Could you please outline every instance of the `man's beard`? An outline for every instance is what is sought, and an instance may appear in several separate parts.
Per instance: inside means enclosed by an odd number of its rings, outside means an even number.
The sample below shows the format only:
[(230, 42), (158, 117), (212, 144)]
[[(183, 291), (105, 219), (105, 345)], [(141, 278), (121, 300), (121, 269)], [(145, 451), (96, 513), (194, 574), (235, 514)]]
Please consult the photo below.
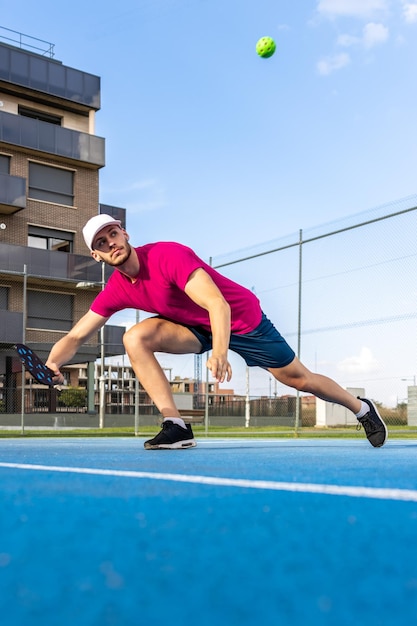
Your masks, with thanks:
[(114, 267), (117, 267), (127, 262), (131, 254), (132, 249), (130, 245), (131, 244), (127, 244), (127, 249), (124, 248), (122, 253), (117, 256), (118, 257), (113, 258), (113, 255), (111, 258), (108, 262), (108, 264)]

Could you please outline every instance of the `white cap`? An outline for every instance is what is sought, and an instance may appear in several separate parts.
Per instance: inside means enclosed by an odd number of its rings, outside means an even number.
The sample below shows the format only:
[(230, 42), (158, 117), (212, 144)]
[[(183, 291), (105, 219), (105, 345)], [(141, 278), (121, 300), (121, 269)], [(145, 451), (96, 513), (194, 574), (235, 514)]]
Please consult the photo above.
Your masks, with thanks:
[(121, 221), (115, 219), (111, 216), (106, 214), (100, 214), (91, 218), (85, 225), (83, 229), (83, 234), (86, 245), (91, 250), (93, 249), (93, 245), (94, 239), (98, 232), (107, 226), (113, 225), (117, 225), (121, 228)]

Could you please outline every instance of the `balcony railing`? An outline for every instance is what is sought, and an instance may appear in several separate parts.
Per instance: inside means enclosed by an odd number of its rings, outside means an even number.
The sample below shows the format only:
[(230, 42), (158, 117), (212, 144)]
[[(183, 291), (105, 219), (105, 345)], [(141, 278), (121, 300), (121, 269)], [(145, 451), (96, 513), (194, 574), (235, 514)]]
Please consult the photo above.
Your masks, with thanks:
[[(91, 257), (56, 251), (43, 250), (24, 246), (18, 246), (4, 243), (0, 243), (0, 273), (23, 273), (25, 264), (28, 276), (55, 280), (86, 281), (101, 284), (101, 264), (96, 263)], [(112, 272), (111, 268), (107, 268), (106, 277)]]
[(28, 51), (0, 43), (0, 80), (71, 101), (97, 110), (100, 108), (100, 77), (68, 67), (59, 62)]
[(4, 310), (0, 310), (0, 343), (18, 343), (22, 342), (23, 332), (23, 313)]
[(18, 177), (0, 173), (0, 214), (12, 214), (26, 208), (26, 178)]
[(123, 344), (123, 336), (126, 331), (126, 327), (117, 326), (109, 324), (104, 325), (104, 338), (105, 356), (113, 356), (117, 355), (124, 354), (125, 350)]
[(0, 112), (0, 142), (11, 144), (42, 152), (80, 161), (101, 167), (105, 166), (105, 142), (104, 138), (73, 130), (24, 116), (4, 112)]

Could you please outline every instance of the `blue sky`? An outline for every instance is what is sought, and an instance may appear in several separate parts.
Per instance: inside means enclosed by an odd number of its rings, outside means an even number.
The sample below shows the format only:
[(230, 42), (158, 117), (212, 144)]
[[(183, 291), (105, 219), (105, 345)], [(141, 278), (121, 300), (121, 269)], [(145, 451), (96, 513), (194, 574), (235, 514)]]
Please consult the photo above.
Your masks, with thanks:
[[(160, 239), (175, 239), (191, 245), (207, 258), (367, 209), (412, 194), (416, 191), (417, 2), (394, 0), (133, 0), (98, 5), (75, 0), (59, 13), (53, 0), (21, 1), (17, 10), (13, 3), (2, 3), (0, 25), (54, 43), (55, 57), (67, 65), (99, 75), (102, 80), (102, 107), (96, 117), (96, 133), (106, 138), (106, 167), (101, 171), (100, 201), (127, 208), (129, 230), (137, 243)], [(275, 38), (278, 52), (268, 60), (255, 55), (256, 40), (266, 34)]]
[[(416, 193), (417, 103), (417, 1), (393, 0), (120, 0), (116, 3), (103, 4), (74, 0), (58, 13), (56, 0), (21, 1), (18, 7), (2, 1), (0, 25), (55, 44), (55, 57), (66, 65), (101, 76), (102, 106), (96, 117), (96, 133), (106, 138), (106, 166), (100, 173), (100, 201), (128, 209), (127, 227), (134, 245), (157, 240), (176, 240), (192, 246), (205, 260), (348, 216)], [(256, 41), (263, 35), (273, 36), (278, 48), (273, 58), (261, 59), (255, 53)]]

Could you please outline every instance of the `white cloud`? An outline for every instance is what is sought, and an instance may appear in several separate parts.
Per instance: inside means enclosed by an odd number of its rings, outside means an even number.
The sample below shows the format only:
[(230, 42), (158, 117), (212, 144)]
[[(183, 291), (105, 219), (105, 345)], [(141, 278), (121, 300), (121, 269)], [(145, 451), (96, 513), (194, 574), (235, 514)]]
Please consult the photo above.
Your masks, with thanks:
[(317, 63), (317, 69), (320, 75), (328, 75), (345, 67), (350, 64), (350, 56), (346, 53), (343, 53), (336, 55), (322, 59)]
[(346, 374), (354, 375), (358, 374), (362, 375), (371, 373), (377, 371), (379, 368), (379, 364), (373, 355), (370, 349), (366, 347), (363, 347), (358, 355), (349, 357), (345, 359), (338, 364), (338, 370)]
[(363, 45), (365, 48), (369, 48), (387, 41), (389, 37), (389, 29), (380, 23), (370, 22), (364, 26), (361, 37), (345, 34), (339, 35), (336, 41), (337, 45), (344, 47), (350, 47), (359, 45)]
[(389, 31), (387, 27), (382, 24), (377, 24), (374, 22), (370, 22), (364, 26), (362, 33), (362, 37), (356, 37), (353, 35), (339, 35), (336, 41), (337, 45), (346, 48), (353, 46), (362, 45), (366, 48), (372, 48), (376, 45), (387, 42), (389, 35)]
[(347, 34), (343, 34), (338, 36), (337, 41), (336, 40), (337, 45), (344, 47), (349, 47), (357, 44), (361, 41), (359, 37), (354, 36)]
[(319, 0), (317, 7), (318, 13), (326, 17), (332, 18), (337, 17), (349, 17), (366, 18), (381, 12), (385, 12), (388, 8), (388, 0)]
[(417, 22), (417, 2), (403, 2), (403, 15), (406, 22), (411, 23)]
[(378, 23), (371, 22), (366, 24), (363, 30), (363, 42), (366, 48), (370, 48), (376, 45), (383, 43), (388, 40), (389, 34), (389, 29), (382, 24)]
[[(340, 17), (355, 17), (364, 19), (368, 18), (372, 15), (386, 11), (388, 8), (389, 0), (319, 0), (317, 6), (317, 12), (327, 17), (333, 18)], [(363, 28), (361, 34), (341, 33), (336, 40), (336, 45), (343, 48), (357, 48), (361, 47), (369, 50), (375, 46), (385, 43), (389, 38), (389, 29), (382, 22), (370, 21)], [(317, 62), (317, 67), (318, 73), (322, 75), (328, 75), (345, 67), (351, 63), (351, 57), (347, 53), (343, 53), (323, 58)], [(417, 18), (417, 0), (412, 4), (416, 6), (416, 20)]]

